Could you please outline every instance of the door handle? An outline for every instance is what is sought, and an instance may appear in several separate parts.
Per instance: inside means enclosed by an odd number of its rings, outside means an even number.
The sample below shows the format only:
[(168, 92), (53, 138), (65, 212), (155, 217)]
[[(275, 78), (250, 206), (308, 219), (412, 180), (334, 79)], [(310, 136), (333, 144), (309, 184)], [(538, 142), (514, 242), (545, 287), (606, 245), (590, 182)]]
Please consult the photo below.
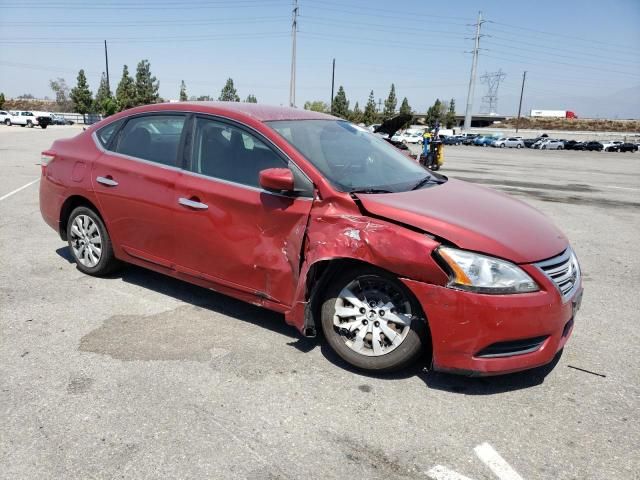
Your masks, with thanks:
[(105, 177), (99, 176), (96, 179), (97, 182), (110, 187), (118, 186), (118, 182), (109, 177)]
[(187, 198), (182, 197), (178, 199), (178, 203), (184, 206), (191, 208), (200, 210), (204, 210), (208, 209), (208, 205), (200, 202), (196, 200), (187, 199)]

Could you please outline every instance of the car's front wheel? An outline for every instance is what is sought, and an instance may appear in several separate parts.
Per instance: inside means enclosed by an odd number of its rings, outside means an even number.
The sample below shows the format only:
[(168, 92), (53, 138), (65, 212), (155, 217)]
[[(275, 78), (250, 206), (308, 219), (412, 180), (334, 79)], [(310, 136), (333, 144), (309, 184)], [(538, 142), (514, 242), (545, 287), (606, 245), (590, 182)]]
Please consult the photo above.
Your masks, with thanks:
[(11, 126), (11, 121), (10, 119), (6, 119), (4, 122), (5, 125), (7, 126)]
[(67, 238), (70, 249), (79, 270), (89, 275), (102, 276), (110, 273), (119, 266), (119, 261), (115, 258), (110, 238), (106, 228), (100, 216), (92, 209), (82, 206), (74, 209), (69, 217), (67, 224)]
[(373, 267), (360, 267), (338, 275), (330, 281), (321, 310), (321, 318), (322, 328), (327, 341), (331, 347), (343, 360), (360, 369), (375, 372), (385, 372), (397, 370), (415, 361), (424, 350), (424, 343), (427, 338), (427, 328), (419, 305), (409, 290), (393, 275)]

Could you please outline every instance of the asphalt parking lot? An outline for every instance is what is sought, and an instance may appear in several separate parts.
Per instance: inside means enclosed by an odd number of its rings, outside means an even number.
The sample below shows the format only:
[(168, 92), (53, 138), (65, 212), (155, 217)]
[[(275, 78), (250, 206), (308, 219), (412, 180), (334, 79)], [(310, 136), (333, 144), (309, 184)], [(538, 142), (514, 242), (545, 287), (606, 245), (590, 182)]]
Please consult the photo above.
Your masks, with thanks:
[(64, 244), (40, 218), (37, 183), (15, 191), (39, 178), (39, 154), (55, 139), (76, 134), (79, 127), (52, 127), (46, 130), (0, 126), (0, 410), (0, 477), (9, 479), (112, 478), (266, 479), (333, 478), (487, 480), (637, 479), (640, 468), (640, 338), (638, 327), (640, 268), (640, 154), (447, 147), (442, 174), (505, 190), (546, 213), (569, 236), (584, 270), (585, 294), (571, 340), (554, 367), (481, 380), (423, 371), (420, 365), (401, 374), (374, 378), (348, 370), (321, 340), (303, 339), (276, 314), (133, 266), (105, 280), (78, 273)]

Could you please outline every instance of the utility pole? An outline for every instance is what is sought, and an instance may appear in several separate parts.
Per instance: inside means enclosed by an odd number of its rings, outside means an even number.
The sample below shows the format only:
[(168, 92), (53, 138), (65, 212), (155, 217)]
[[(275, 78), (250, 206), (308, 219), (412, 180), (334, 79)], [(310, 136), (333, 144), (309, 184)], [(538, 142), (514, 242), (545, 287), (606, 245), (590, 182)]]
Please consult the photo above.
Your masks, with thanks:
[(331, 92), (330, 109), (330, 113), (333, 114), (334, 93), (334, 87), (335, 81), (334, 83), (335, 77), (335, 59), (334, 57), (332, 64), (332, 73)]
[(521, 111), (523, 96), (524, 88), (526, 77), (527, 71), (524, 71), (523, 74), (521, 92), (519, 104), (518, 115), (516, 125), (516, 133), (518, 133), (519, 125), (520, 123)]
[(469, 83), (465, 116), (464, 125), (464, 130), (466, 131), (470, 129), (471, 125), (471, 121), (474, 89), (475, 85), (479, 46), (481, 35), (480, 33), (481, 27), (484, 22), (482, 19), (482, 12), (479, 12), (477, 23), (475, 24), (476, 28), (475, 40), (471, 72)]
[(107, 46), (107, 42), (105, 39), (104, 41), (105, 54), (106, 74), (107, 88), (109, 92), (110, 90), (109, 72), (108, 53)]
[(293, 6), (292, 17), (292, 54), (291, 67), (290, 90), (290, 94), (289, 101), (290, 107), (295, 107), (295, 91), (296, 69), (296, 40), (297, 26), (298, 8), (298, 4), (297, 0), (294, 0)]

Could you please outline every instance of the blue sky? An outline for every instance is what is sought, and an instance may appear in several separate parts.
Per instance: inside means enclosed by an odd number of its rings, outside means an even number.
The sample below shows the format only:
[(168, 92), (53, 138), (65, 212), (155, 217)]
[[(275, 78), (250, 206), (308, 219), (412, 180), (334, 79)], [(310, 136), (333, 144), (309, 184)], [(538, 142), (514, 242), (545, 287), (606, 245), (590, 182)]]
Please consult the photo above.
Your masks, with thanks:
[[(640, 0), (615, 0), (604, 2), (570, 0), (529, 2), (485, 1), (434, 2), (423, 0), (299, 0), (300, 11), (298, 41), (297, 104), (301, 106), (305, 100), (330, 100), (331, 60), (336, 57), (336, 85), (344, 85), (352, 106), (357, 100), (362, 107), (373, 88), (376, 98), (385, 98), (393, 81), (400, 100), (406, 96), (414, 110), (423, 111), (437, 98), (455, 98), (460, 113), (464, 111), (471, 59), (473, 27), (479, 9), (485, 18), (478, 75), (502, 69), (507, 75), (499, 90), (499, 113), (515, 114), (523, 69), (528, 71), (523, 110), (546, 108), (575, 110), (579, 116), (640, 117)], [(160, 82), (160, 94), (167, 99), (177, 97), (181, 79), (186, 80), (188, 95), (218, 95), (227, 77), (233, 77), (241, 97), (253, 92), (261, 103), (280, 104), (288, 103), (291, 45), (291, 0), (47, 0), (0, 1), (0, 90), (10, 97), (29, 92), (38, 97), (53, 96), (48, 86), (49, 78), (62, 77), (73, 86), (78, 69), (84, 68), (94, 91), (104, 70), (103, 39), (109, 42), (111, 84), (114, 89), (125, 63), (132, 72), (140, 59), (147, 58)], [(473, 112), (479, 111), (486, 87), (477, 82)]]

